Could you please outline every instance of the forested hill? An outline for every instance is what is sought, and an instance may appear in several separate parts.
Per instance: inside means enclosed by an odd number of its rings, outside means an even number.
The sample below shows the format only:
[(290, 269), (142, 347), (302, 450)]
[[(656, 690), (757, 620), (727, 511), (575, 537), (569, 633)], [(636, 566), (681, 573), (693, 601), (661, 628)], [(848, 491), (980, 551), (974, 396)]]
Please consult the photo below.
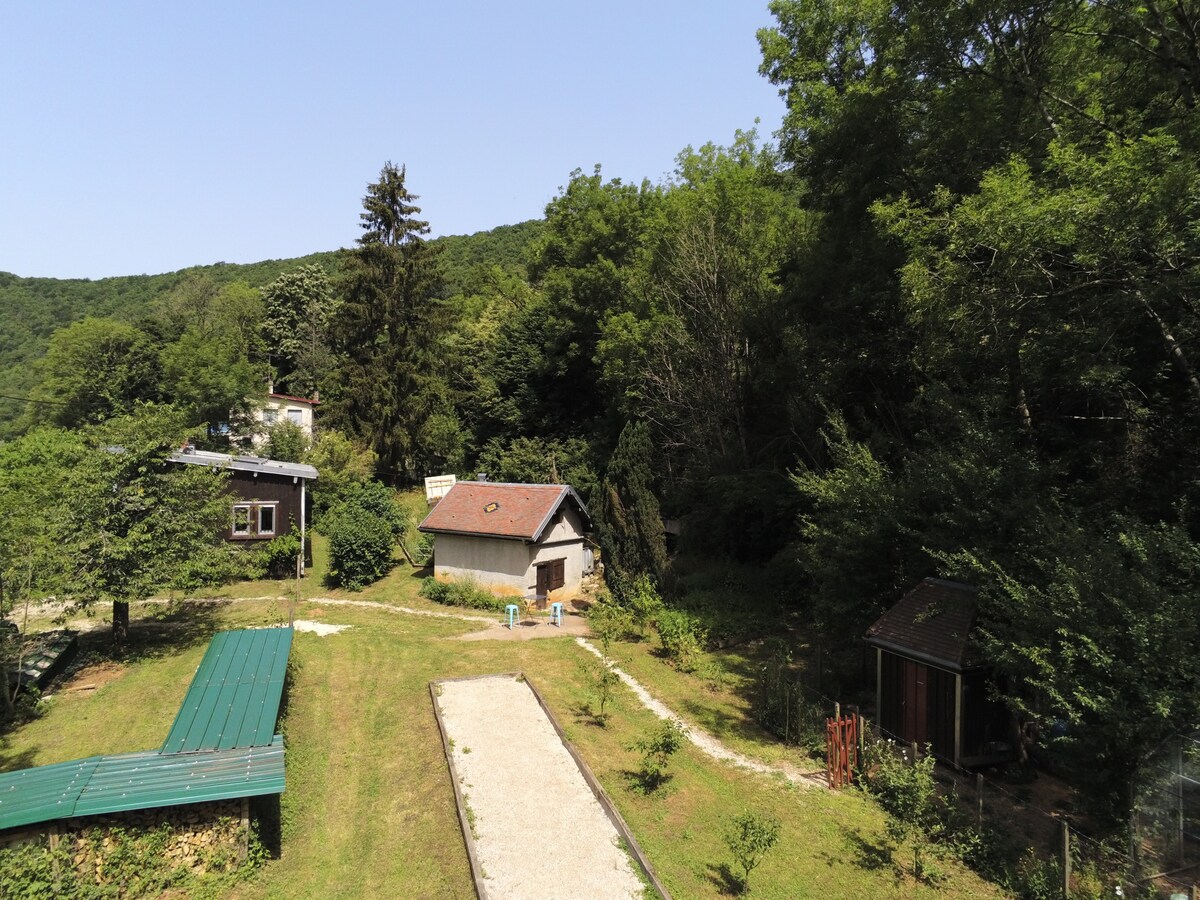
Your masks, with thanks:
[[(191, 282), (206, 281), (218, 287), (241, 283), (258, 290), (283, 274), (308, 265), (316, 265), (333, 275), (338, 265), (339, 251), (327, 251), (293, 259), (270, 260), (246, 264), (214, 263), (162, 274), (122, 276), (94, 280), (23, 277), (0, 271), (0, 401), (0, 438), (7, 433), (25, 405), (14, 397), (26, 397), (39, 378), (34, 363), (44, 355), (51, 334), (59, 328), (89, 316), (135, 322), (149, 314), (156, 303)], [(524, 248), (540, 231), (541, 221), (533, 220), (473, 234), (441, 237), (430, 243), (440, 246), (445, 296), (461, 293), (479, 267), (519, 265)]]

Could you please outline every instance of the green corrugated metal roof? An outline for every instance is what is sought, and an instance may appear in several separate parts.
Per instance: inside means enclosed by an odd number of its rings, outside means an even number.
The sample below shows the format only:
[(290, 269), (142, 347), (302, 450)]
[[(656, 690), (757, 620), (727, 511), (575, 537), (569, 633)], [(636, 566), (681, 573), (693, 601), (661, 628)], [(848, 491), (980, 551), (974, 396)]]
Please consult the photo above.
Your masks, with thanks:
[(161, 750), (90, 758), (0, 774), (0, 830), (57, 819), (277, 793), (284, 791), (284, 750), (282, 737), (274, 733), (293, 634), (291, 627), (221, 632), (212, 639)]
[(291, 627), (222, 632), (215, 636), (199, 666), (161, 751), (163, 754), (213, 749), (228, 749), (270, 745), (274, 733), (293, 633)]
[(98, 757), (0, 774), (0, 830), (56, 819), (279, 793), (284, 790), (284, 749), (282, 736), (276, 735), (270, 746), (166, 755), (153, 751)]
[(284, 786), (284, 749), (282, 736), (276, 735), (270, 746), (163, 755), (152, 751), (103, 758), (84, 787), (75, 808), (74, 815), (80, 816), (148, 808), (153, 808), (283, 792)]
[(96, 755), (85, 759), (33, 768), (0, 775), (0, 829), (72, 816), (76, 800), (102, 758)]

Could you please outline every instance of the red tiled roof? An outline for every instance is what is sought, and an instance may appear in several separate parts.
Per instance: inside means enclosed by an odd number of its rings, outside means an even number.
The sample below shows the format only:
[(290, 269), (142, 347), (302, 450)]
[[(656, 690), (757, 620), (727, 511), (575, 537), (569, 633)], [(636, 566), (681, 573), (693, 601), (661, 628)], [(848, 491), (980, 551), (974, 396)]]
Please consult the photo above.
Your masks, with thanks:
[(313, 406), (318, 405), (318, 401), (311, 398), (306, 398), (276, 393), (270, 393), (267, 397), (274, 399), (279, 399), (286, 400), (308, 404)]
[(462, 534), (534, 541), (538, 540), (551, 518), (563, 503), (569, 499), (576, 504), (586, 523), (588, 517), (586, 509), (574, 489), (564, 485), (542, 485), (460, 481), (454, 485), (430, 512), (418, 528), (422, 532)]
[(969, 640), (969, 634), (975, 619), (978, 591), (969, 585), (927, 577), (876, 621), (866, 632), (867, 643), (905, 655), (915, 656), (958, 671), (976, 664), (972, 656), (973, 646)]

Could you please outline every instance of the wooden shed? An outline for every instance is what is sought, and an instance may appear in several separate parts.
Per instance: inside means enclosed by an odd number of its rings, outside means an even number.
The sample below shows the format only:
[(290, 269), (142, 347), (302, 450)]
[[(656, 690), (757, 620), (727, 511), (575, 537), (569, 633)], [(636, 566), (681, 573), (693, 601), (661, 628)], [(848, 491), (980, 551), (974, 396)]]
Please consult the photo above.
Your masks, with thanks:
[(876, 704), (879, 726), (902, 741), (930, 747), (938, 758), (963, 767), (997, 764), (1013, 759), (1012, 746), (1007, 742), (1009, 716), (1005, 707), (990, 695), (991, 674), (970, 637), (977, 611), (977, 591), (969, 585), (927, 577), (877, 620), (866, 632), (866, 642), (876, 650)]

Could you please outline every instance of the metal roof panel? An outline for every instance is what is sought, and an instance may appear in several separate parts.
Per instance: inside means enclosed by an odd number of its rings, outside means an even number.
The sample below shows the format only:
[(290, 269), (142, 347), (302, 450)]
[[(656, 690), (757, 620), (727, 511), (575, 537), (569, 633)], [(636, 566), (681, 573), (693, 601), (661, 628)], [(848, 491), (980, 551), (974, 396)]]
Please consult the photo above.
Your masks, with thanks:
[(270, 745), (280, 704), (293, 632), (290, 627), (223, 632), (215, 636), (199, 666), (169, 733), (160, 750), (163, 754), (211, 749), (227, 749)]

